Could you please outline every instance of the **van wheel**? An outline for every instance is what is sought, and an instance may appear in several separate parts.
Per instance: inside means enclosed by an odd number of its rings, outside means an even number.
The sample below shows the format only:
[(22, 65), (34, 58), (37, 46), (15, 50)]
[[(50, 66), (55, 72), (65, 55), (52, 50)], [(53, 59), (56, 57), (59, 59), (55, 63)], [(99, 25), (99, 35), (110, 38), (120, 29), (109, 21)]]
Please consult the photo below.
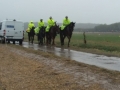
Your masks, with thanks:
[(10, 44), (10, 41), (8, 41), (8, 44)]
[(5, 37), (2, 41), (2, 44), (5, 44)]
[(22, 40), (20, 40), (19, 43), (19, 45), (22, 45)]
[(15, 41), (13, 41), (13, 44), (15, 44)]
[(5, 40), (2, 40), (2, 44), (5, 44)]

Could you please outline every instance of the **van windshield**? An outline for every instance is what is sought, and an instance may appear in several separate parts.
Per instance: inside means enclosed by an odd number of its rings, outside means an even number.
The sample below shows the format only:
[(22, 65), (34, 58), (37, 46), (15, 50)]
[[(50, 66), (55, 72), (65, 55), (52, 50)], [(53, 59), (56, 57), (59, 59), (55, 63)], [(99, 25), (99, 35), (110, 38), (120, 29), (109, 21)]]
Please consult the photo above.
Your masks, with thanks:
[(0, 31), (2, 27), (2, 22), (0, 22)]

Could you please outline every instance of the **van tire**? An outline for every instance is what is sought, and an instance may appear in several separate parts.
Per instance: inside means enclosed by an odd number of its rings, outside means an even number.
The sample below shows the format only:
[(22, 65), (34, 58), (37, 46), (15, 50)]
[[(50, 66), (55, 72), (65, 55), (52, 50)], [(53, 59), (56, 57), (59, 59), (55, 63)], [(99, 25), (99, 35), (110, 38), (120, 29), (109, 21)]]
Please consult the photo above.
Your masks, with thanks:
[(5, 44), (5, 38), (2, 39), (2, 44)]
[(8, 44), (10, 44), (10, 41), (8, 41)]
[(15, 44), (15, 41), (13, 41), (13, 44)]
[(5, 40), (2, 40), (2, 44), (5, 44)]
[(19, 43), (19, 45), (22, 45), (22, 42), (24, 41), (20, 40)]

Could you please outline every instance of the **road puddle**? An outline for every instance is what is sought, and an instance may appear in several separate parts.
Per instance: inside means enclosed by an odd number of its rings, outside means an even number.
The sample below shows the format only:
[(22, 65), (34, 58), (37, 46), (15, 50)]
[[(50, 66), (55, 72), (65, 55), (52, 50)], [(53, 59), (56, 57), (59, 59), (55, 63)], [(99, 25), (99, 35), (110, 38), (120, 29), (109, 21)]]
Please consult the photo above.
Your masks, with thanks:
[(37, 44), (30, 44), (27, 42), (23, 42), (23, 45), (21, 46), (28, 48), (33, 48), (35, 50), (41, 50), (45, 52), (48, 52), (53, 53), (58, 56), (63, 57), (64, 57), (80, 62), (85, 63), (91, 65), (93, 65), (104, 68), (111, 70), (113, 70), (120, 71), (120, 58), (116, 57), (106, 57), (108, 56), (94, 54), (82, 52), (69, 49), (59, 48), (51, 46), (40, 46)]

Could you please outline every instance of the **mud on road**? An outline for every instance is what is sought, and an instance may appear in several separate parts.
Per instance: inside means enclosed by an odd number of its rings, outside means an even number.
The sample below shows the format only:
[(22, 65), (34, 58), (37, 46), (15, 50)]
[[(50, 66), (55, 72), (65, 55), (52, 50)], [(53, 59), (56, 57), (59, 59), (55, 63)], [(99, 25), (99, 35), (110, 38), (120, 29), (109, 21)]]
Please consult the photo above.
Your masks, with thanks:
[(40, 51), (36, 51), (32, 49), (30, 49), (24, 48), (20, 46), (10, 45), (4, 46), (6, 45), (0, 45), (0, 90), (120, 90), (120, 72), (112, 71), (100, 68), (93, 66), (88, 65), (76, 62), (77, 61), (69, 60), (69, 59), (56, 56), (50, 53)]

